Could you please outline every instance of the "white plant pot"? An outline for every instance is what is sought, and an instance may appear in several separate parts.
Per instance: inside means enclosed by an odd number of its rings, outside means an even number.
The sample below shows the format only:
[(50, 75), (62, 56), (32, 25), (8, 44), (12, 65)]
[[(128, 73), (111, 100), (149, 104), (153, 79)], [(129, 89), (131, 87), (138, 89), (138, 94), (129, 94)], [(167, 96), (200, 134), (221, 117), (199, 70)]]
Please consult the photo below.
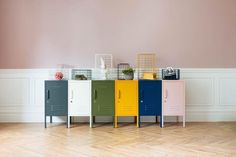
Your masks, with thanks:
[(128, 75), (124, 75), (125, 80), (133, 80), (134, 76), (135, 75), (132, 74)]

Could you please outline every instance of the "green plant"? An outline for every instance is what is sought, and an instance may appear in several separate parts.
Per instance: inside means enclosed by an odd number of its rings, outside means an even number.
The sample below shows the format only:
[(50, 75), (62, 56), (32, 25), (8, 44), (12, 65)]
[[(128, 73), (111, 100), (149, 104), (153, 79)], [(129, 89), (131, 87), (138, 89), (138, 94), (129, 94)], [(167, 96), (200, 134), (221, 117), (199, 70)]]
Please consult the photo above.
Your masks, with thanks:
[(135, 70), (131, 68), (127, 68), (129, 69), (122, 70), (122, 73), (126, 75), (130, 75), (134, 73), (135, 71)]
[(75, 79), (78, 80), (87, 80), (87, 78), (83, 75), (75, 75)]

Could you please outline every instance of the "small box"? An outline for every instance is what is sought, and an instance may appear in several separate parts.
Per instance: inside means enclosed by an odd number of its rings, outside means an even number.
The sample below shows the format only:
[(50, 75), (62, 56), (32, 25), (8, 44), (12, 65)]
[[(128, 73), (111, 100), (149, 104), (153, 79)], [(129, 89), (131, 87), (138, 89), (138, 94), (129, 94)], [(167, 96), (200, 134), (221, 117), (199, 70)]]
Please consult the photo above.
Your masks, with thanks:
[(146, 79), (153, 80), (157, 79), (157, 74), (156, 73), (148, 72), (144, 72), (143, 75), (143, 79)]

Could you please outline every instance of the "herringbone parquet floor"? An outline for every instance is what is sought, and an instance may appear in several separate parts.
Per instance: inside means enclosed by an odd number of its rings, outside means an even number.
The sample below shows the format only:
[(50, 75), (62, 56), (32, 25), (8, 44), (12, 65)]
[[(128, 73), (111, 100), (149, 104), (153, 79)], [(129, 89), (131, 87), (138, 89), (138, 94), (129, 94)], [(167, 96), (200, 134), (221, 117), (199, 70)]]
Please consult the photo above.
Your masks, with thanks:
[(120, 157), (143, 157), (224, 157), (231, 157), (236, 156), (236, 123), (231, 123), (187, 123), (186, 128), (182, 128), (182, 123), (167, 123), (164, 128), (161, 129), (157, 124), (143, 124), (142, 128), (138, 129), (134, 124), (119, 124), (119, 128), (113, 128), (111, 124), (97, 124), (95, 128), (91, 129), (88, 124), (73, 124), (71, 129), (66, 129), (64, 124), (54, 124), (45, 129), (43, 124), (0, 124), (0, 157), (39, 157), (43, 156), (50, 157), (60, 157), (64, 156), (71, 157), (75, 156), (78, 157)]

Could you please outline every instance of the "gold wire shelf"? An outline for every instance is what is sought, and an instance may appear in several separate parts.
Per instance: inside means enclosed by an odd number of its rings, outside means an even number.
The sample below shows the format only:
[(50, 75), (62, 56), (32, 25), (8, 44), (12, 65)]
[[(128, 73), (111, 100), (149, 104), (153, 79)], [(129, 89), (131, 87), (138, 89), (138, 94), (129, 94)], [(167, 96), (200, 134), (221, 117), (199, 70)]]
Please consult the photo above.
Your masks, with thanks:
[(140, 53), (138, 54), (137, 55), (137, 71), (138, 69), (137, 73), (138, 79), (158, 79), (159, 77), (159, 68), (156, 67), (157, 61), (156, 54), (152, 53)]

